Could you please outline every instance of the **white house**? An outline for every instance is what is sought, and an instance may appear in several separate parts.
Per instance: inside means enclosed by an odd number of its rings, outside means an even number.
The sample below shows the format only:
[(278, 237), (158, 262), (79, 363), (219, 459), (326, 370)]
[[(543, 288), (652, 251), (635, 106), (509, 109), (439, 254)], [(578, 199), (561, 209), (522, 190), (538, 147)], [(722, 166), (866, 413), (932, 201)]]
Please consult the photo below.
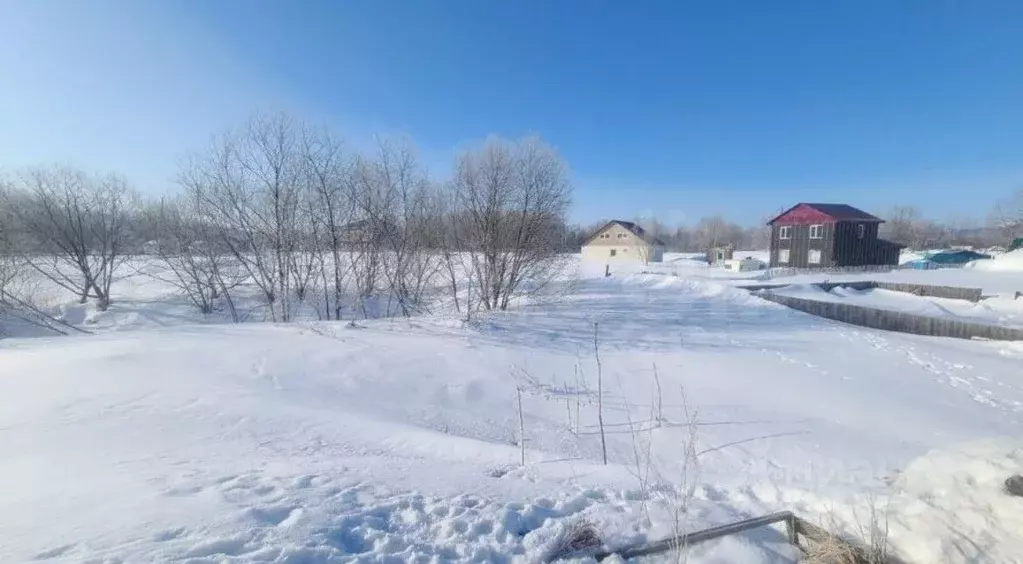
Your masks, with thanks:
[(613, 262), (626, 261), (649, 262), (659, 262), (663, 261), (664, 243), (655, 237), (651, 236), (641, 227), (632, 222), (617, 220), (612, 220), (603, 226), (582, 245), (582, 260), (598, 262)]

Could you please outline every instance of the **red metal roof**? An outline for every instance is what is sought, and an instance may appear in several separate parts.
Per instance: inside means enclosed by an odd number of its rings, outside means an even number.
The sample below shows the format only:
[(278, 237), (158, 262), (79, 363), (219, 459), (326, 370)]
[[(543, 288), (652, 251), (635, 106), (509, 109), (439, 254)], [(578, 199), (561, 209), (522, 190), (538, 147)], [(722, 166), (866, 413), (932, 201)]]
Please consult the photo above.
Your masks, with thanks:
[(816, 222), (823, 222), (850, 221), (883, 223), (883, 220), (852, 206), (844, 204), (800, 203), (767, 222), (768, 225), (783, 224), (810, 224)]

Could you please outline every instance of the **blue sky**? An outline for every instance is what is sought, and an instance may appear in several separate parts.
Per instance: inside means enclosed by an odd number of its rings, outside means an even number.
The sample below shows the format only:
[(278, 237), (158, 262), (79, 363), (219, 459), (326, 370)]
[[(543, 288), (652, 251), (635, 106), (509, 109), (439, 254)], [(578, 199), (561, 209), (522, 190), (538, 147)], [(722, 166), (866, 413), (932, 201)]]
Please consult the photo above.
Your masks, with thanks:
[(616, 2), (586, 1), (268, 1), (0, 0), (0, 167), (12, 169), (31, 163), (61, 161), (88, 168), (123, 171), (148, 194), (169, 191), (178, 160), (254, 110), (283, 109), (304, 118), (327, 122), (358, 146), (379, 134), (410, 134), (437, 177), (446, 174), (455, 151), (490, 134), (514, 137), (535, 132), (559, 148), (572, 167), (576, 188), (572, 217), (579, 221), (648, 215), (673, 223), (719, 212), (746, 224), (799, 201), (844, 201), (876, 212), (900, 203), (916, 204), (935, 218), (983, 218), (995, 202), (1023, 185), (1023, 2), (975, 0), (719, 0)]

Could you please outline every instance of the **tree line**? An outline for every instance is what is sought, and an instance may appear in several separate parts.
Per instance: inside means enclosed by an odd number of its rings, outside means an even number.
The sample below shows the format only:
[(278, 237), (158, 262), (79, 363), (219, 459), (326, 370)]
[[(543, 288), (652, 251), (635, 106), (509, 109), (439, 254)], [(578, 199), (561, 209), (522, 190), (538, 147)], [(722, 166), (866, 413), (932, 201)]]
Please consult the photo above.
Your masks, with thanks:
[[(701, 218), (694, 226), (684, 225), (670, 226), (658, 219), (641, 217), (628, 219), (642, 227), (651, 235), (664, 242), (667, 250), (681, 252), (702, 252), (714, 247), (730, 245), (738, 249), (762, 249), (768, 246), (770, 230), (764, 226), (744, 226), (728, 220), (722, 216), (709, 216)], [(578, 251), (585, 241), (608, 222), (602, 220), (584, 225), (576, 225), (568, 227), (566, 247), (572, 248)]]
[(984, 249), (1000, 246), (1005, 247), (1016, 237), (1023, 236), (1023, 189), (1009, 198), (996, 204), (986, 222), (970, 220), (952, 221), (938, 221), (926, 218), (917, 207), (910, 205), (895, 206), (879, 216), (885, 219), (886, 223), (881, 225), (880, 236), (909, 248), (919, 250), (944, 248), (961, 246)]
[[(321, 319), (424, 313), (443, 299), (466, 318), (479, 310), (507, 309), (518, 298), (549, 290), (564, 265), (564, 253), (576, 252), (604, 222), (569, 226), (566, 218), (572, 191), (567, 165), (557, 152), (537, 137), (514, 141), (492, 138), (459, 154), (449, 179), (432, 179), (408, 139), (380, 140), (371, 151), (352, 151), (333, 131), (279, 114), (261, 114), (214, 138), (208, 149), (190, 156), (177, 172), (178, 195), (155, 200), (142, 198), (123, 175), (93, 174), (67, 166), (43, 166), (24, 169), (0, 181), (0, 311), (40, 314), (45, 308), (34, 301), (30, 281), (42, 279), (103, 310), (111, 306), (114, 282), (127, 275), (151, 276), (175, 287), (202, 313), (224, 312), (236, 322), (253, 314), (237, 298), (256, 299), (265, 318), (286, 323), (309, 308)], [(882, 236), (915, 249), (962, 245), (989, 247), (1023, 234), (1023, 194), (1023, 190), (996, 206), (987, 225), (928, 221), (913, 206), (898, 206), (883, 213)], [(691, 226), (669, 226), (655, 218), (635, 220), (674, 251), (702, 251), (727, 244), (739, 249), (767, 249), (770, 231), (765, 225), (745, 226), (712, 215)], [(141, 254), (155, 260), (156, 265), (131, 260)]]
[[(152, 276), (176, 287), (203, 313), (222, 311), (238, 322), (250, 314), (240, 308), (238, 296), (257, 297), (266, 318), (285, 323), (307, 308), (323, 319), (340, 319), (347, 314), (375, 317), (381, 307), (405, 316), (426, 311), (443, 296), (461, 313), (507, 308), (515, 299), (545, 290), (559, 275), (566, 237), (566, 216), (572, 192), (566, 164), (556, 151), (536, 137), (514, 141), (492, 138), (458, 155), (451, 179), (432, 181), (408, 139), (380, 140), (372, 151), (351, 151), (334, 132), (279, 114), (254, 115), (245, 125), (216, 137), (207, 150), (191, 156), (178, 172), (179, 195), (145, 201), (120, 174), (93, 175), (67, 166), (32, 167), (0, 183), (0, 306), (11, 310), (31, 304), (18, 279), (43, 279), (104, 310), (115, 298), (110, 291), (116, 279), (128, 275)], [(156, 264), (128, 264), (137, 254), (156, 258)]]
[[(969, 247), (981, 249), (1007, 245), (1016, 237), (1023, 237), (1023, 190), (1019, 190), (1012, 196), (996, 204), (986, 221), (963, 220), (939, 221), (925, 217), (918, 207), (910, 205), (897, 205), (873, 214), (885, 220), (880, 229), (880, 237), (916, 250), (955, 247)], [(730, 221), (722, 216), (702, 217), (695, 225), (670, 226), (655, 218), (635, 218), (631, 220), (665, 243), (667, 250), (681, 252), (704, 252), (714, 247), (729, 246), (741, 250), (760, 250), (768, 248), (771, 230), (765, 225), (773, 216), (765, 216), (758, 225), (746, 226)], [(568, 226), (566, 247), (578, 250), (607, 221), (599, 221), (584, 225)]]

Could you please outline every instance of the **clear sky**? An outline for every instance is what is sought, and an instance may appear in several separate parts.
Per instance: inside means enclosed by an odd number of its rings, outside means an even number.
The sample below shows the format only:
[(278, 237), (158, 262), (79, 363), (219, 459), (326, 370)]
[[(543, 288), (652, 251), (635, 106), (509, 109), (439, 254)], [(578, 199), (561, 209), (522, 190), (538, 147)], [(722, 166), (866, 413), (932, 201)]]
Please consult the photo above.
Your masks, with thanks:
[(719, 0), (611, 2), (580, 0), (231, 1), (179, 0), (0, 0), (0, 168), (55, 161), (125, 173), (148, 194), (168, 191), (180, 157), (205, 146), (210, 136), (257, 110), (282, 109), (304, 118), (328, 122), (358, 146), (377, 133), (406, 133), (414, 139), (431, 169), (440, 177), (447, 173), (455, 150), (492, 133), (512, 137), (535, 132), (560, 149), (572, 167), (576, 188), (573, 218), (580, 221), (653, 214), (670, 223), (717, 212), (746, 224), (798, 201), (836, 201), (880, 212), (892, 204), (915, 203), (934, 218), (984, 217), (996, 200), (1023, 186), (1023, 2), (1016, 0)]

